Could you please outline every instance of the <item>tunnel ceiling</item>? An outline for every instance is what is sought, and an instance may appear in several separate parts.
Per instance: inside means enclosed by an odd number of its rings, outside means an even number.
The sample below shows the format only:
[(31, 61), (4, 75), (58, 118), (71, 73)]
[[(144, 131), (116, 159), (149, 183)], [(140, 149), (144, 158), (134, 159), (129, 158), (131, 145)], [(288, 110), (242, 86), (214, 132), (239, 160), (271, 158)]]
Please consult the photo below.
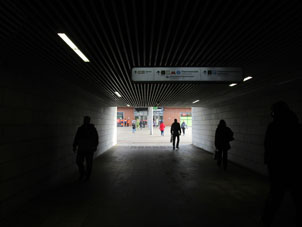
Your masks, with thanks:
[[(246, 76), (254, 76), (253, 82), (269, 78), (267, 74), (255, 73), (253, 69), (264, 67), (293, 66), (301, 51), (301, 4), (297, 1), (209, 1), (191, 0), (184, 1), (174, 0), (146, 1), (142, 0), (106, 1), (95, 1), (91, 0), (73, 1), (53, 0), (49, 1), (33, 0), (22, 1), (0, 0), (0, 24), (1, 66), (17, 66), (22, 63), (30, 67), (48, 66), (71, 81), (101, 96), (111, 105), (124, 106), (128, 103), (132, 106), (153, 106), (157, 105), (174, 106), (192, 106), (192, 101), (198, 99), (202, 101), (195, 105), (202, 105), (203, 102), (216, 95), (225, 95), (242, 85), (230, 89), (227, 84), (165, 83), (135, 83), (131, 81), (131, 68), (135, 66), (167, 66), (188, 67), (193, 66), (204, 67), (227, 66), (243, 67)], [(58, 32), (65, 32), (89, 59), (89, 63), (84, 62), (57, 36)], [(113, 92), (118, 92), (123, 96), (119, 99)]]

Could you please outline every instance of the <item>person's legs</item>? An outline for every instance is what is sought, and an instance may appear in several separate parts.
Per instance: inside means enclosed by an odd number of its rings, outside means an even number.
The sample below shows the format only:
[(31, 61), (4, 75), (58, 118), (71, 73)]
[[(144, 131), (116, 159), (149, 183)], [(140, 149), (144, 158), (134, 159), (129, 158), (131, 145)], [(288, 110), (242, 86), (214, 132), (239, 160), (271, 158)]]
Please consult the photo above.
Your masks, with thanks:
[(221, 165), (222, 159), (222, 150), (220, 149), (218, 149), (217, 154), (217, 164), (220, 168)]
[(225, 171), (227, 169), (228, 161), (228, 151), (227, 150), (223, 150), (222, 152), (223, 158), (222, 156), (223, 162), (223, 166)]
[(296, 226), (301, 226), (301, 201), (301, 186), (298, 185), (298, 182), (295, 182), (293, 187), (291, 191), (292, 198), (294, 202), (296, 213), (295, 219), (296, 223)]
[(172, 136), (173, 140), (172, 142), (173, 144), (173, 149), (175, 149), (175, 142), (176, 136), (174, 135)]
[(76, 162), (78, 166), (80, 175), (80, 179), (82, 179), (84, 175), (84, 154), (85, 153), (81, 152), (78, 151), (77, 153)]
[(179, 148), (179, 140), (180, 138), (178, 134), (177, 137), (177, 141), (176, 148)]
[(273, 219), (274, 219), (276, 213), (280, 207), (282, 201), (285, 193), (285, 191), (284, 187), (280, 186), (280, 184), (276, 184), (276, 183), (271, 186), (270, 192), (267, 199), (265, 207), (263, 217), (262, 215), (262, 220), (265, 225), (269, 226), (273, 223)]
[(87, 152), (86, 154), (85, 152), (86, 163), (87, 173), (86, 177), (88, 180), (90, 176), (92, 171), (93, 160), (93, 156), (94, 152)]
[(271, 226), (273, 222), (274, 217), (280, 206), (284, 196), (285, 192), (285, 187), (284, 183), (282, 179), (282, 175), (280, 178), (280, 173), (278, 169), (278, 167), (275, 167), (270, 165), (269, 164), (268, 169), (270, 184), (270, 191), (267, 199), (262, 217), (262, 219), (263, 223), (267, 226)]

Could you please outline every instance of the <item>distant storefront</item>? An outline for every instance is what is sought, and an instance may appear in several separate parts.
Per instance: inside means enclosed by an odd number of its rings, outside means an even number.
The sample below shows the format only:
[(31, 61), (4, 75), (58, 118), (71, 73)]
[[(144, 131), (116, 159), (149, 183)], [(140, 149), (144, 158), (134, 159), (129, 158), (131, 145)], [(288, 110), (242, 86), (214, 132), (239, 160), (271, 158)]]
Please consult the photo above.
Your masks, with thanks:
[(182, 112), (180, 115), (180, 121), (181, 123), (184, 122), (188, 125), (186, 126), (192, 126), (192, 113), (190, 112)]
[(174, 119), (177, 119), (178, 122), (183, 123), (180, 121), (185, 119), (180, 116), (184, 113), (186, 113), (191, 115), (191, 108), (185, 108), (169, 107), (165, 107), (164, 110), (164, 116), (163, 120), (166, 126), (167, 125), (171, 125), (174, 121)]
[(127, 126), (129, 127), (131, 126), (131, 122), (135, 119), (134, 116), (134, 108), (126, 107), (118, 107), (117, 110), (117, 126), (119, 127), (123, 127)]
[(139, 125), (139, 124), (142, 120), (143, 124), (143, 128), (144, 127), (149, 123), (147, 122), (148, 116), (148, 108), (134, 108), (134, 117), (137, 122), (138, 127)]
[[(153, 125), (156, 127), (163, 121), (166, 126), (167, 126), (171, 125), (174, 121), (174, 119), (177, 119), (181, 124), (184, 120), (188, 126), (192, 126), (192, 119), (191, 108), (164, 107), (153, 107)], [(117, 126), (121, 127), (130, 126), (132, 121), (136, 119), (137, 123), (138, 123), (142, 121), (144, 127), (149, 124), (148, 123), (147, 121), (148, 117), (148, 108), (143, 108), (123, 107), (118, 107), (117, 110)], [(130, 122), (130, 124), (127, 123)]]
[(153, 107), (153, 122), (155, 123), (153, 123), (156, 127), (160, 125), (160, 124), (163, 120), (164, 112), (164, 108), (162, 107)]

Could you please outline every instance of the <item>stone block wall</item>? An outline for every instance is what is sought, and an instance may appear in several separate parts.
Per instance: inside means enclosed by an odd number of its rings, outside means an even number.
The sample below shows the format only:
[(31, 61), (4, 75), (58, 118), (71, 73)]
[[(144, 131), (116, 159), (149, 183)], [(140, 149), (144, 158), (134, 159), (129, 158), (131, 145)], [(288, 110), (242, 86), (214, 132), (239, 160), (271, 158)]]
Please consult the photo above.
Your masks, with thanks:
[(174, 119), (178, 119), (176, 120), (181, 123), (180, 121), (180, 117), (181, 113), (191, 113), (191, 108), (186, 108), (168, 107), (164, 107), (164, 113), (163, 120), (166, 126), (171, 126), (174, 121)]
[(116, 144), (116, 107), (107, 106), (102, 99), (83, 90), (50, 73), (6, 72), (1, 72), (0, 83), (0, 202), (1, 206), (0, 217), (5, 215), (34, 196), (42, 190), (57, 186), (77, 171), (75, 163), (75, 155), (72, 151), (72, 144), (76, 130), (82, 124), (83, 116), (87, 115), (91, 116), (91, 123), (95, 124), (99, 135), (99, 145), (95, 157), (99, 155)]
[[(263, 146), (265, 133), (267, 126), (271, 120), (270, 113), (270, 108), (273, 103), (280, 100), (286, 101), (290, 107), (298, 116), (301, 123), (302, 117), (302, 100), (301, 81), (297, 81), (293, 84), (289, 83), (271, 87), (264, 84), (257, 89), (247, 93), (248, 86), (243, 89), (238, 88), (238, 94), (234, 88), (234, 93), (230, 99), (217, 99), (211, 106), (211, 99), (206, 106), (192, 108), (193, 121), (192, 134), (193, 136), (192, 141), (194, 145), (210, 152), (214, 152), (215, 148), (214, 143), (215, 131), (220, 119), (224, 119), (229, 127), (233, 130), (235, 140), (231, 142), (231, 148), (229, 152), (229, 160), (242, 166), (244, 166), (257, 172), (266, 175), (266, 168), (263, 163), (264, 148)], [(283, 151), (285, 156), (287, 151)], [(242, 94), (244, 90), (246, 93)]]

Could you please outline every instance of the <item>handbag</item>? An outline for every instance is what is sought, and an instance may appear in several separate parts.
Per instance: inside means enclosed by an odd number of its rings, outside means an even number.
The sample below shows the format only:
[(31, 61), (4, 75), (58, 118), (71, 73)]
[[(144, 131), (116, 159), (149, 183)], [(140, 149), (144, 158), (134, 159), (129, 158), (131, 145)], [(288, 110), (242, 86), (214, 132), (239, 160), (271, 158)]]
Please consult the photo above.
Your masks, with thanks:
[(171, 144), (173, 141), (173, 135), (171, 135), (170, 140)]

